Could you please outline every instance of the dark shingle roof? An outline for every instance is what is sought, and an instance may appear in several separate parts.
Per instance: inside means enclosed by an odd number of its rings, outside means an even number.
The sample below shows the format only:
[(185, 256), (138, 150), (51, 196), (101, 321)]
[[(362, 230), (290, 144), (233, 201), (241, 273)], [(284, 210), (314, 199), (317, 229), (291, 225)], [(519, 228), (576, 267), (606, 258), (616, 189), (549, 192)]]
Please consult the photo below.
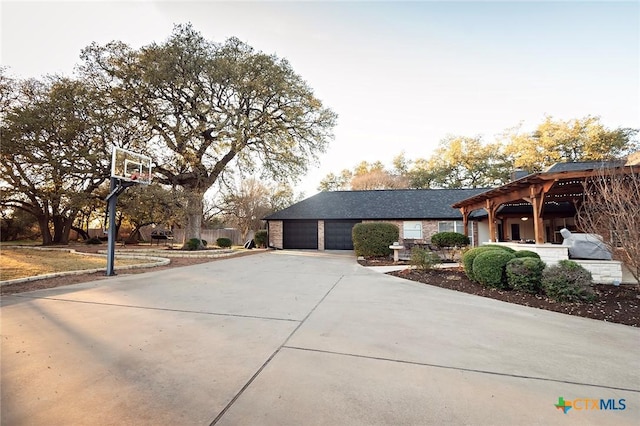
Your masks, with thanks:
[(322, 192), (266, 217), (266, 220), (313, 219), (370, 219), (458, 219), (462, 218), (460, 211), (451, 207), (453, 203), (486, 191), (486, 189), (477, 189), (387, 190)]
[(608, 168), (613, 167), (619, 167), (625, 164), (625, 160), (615, 160), (613, 161), (596, 161), (574, 162), (557, 163), (549, 167), (544, 173), (553, 173), (573, 171), (582, 171), (600, 169)]

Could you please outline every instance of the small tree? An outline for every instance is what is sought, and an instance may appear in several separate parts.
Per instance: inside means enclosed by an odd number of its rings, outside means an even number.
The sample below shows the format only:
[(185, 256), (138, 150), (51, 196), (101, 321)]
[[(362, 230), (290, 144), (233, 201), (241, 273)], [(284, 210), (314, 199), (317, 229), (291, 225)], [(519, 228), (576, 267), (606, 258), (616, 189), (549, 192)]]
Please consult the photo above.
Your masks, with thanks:
[(415, 246), (411, 251), (410, 264), (420, 270), (424, 271), (432, 269), (438, 265), (442, 263), (442, 261), (439, 256), (435, 253), (431, 251), (422, 249)]
[(640, 204), (640, 165), (616, 168), (602, 169), (598, 176), (587, 180), (584, 184), (585, 191), (584, 200), (578, 211), (578, 224), (582, 230), (602, 236), (603, 240), (613, 255), (614, 259), (620, 260), (627, 265), (635, 279), (640, 283), (640, 226), (638, 226), (638, 211)]

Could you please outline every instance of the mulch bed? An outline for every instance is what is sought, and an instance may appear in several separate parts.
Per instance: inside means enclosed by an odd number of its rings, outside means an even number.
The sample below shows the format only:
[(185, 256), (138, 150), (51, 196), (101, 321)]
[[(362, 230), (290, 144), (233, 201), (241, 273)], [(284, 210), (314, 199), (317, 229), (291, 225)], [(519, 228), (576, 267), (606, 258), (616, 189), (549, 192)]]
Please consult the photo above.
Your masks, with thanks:
[[(622, 324), (636, 327), (640, 327), (640, 285), (625, 285), (617, 286), (602, 284), (596, 284), (592, 287), (597, 299), (593, 302), (556, 302), (543, 295), (535, 295), (509, 290), (509, 291), (487, 288), (478, 283), (469, 280), (460, 267), (422, 271), (411, 269), (387, 273), (391, 275), (426, 284), (512, 303), (566, 314)], [(360, 260), (359, 263), (365, 266), (376, 266), (393, 265), (393, 262), (385, 259), (372, 259), (367, 261)]]

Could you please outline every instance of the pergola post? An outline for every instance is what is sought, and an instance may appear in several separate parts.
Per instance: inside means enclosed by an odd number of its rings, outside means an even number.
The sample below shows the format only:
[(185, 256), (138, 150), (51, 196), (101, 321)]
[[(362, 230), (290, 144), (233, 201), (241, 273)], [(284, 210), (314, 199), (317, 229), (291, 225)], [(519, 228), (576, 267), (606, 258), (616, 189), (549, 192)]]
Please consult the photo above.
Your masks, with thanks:
[(532, 204), (534, 228), (534, 235), (536, 244), (545, 244), (544, 225), (542, 215), (542, 211), (544, 203), (544, 197), (556, 181), (550, 180), (541, 185), (534, 185), (530, 186), (530, 197), (524, 199)]
[(495, 204), (489, 199), (487, 199), (485, 209), (488, 213), (489, 229), (489, 242), (496, 242), (497, 240), (496, 233), (497, 235), (496, 228), (496, 216), (495, 214), (497, 209)]
[(469, 235), (468, 224), (469, 211), (468, 210), (466, 207), (461, 207), (460, 210), (462, 214), (463, 220), (463, 227), (464, 235)]
[(533, 193), (531, 199), (533, 210), (533, 216), (534, 230), (535, 240), (536, 244), (544, 244), (544, 235), (543, 230), (544, 226), (543, 221), (541, 215), (542, 199), (544, 195), (540, 194), (533, 196)]

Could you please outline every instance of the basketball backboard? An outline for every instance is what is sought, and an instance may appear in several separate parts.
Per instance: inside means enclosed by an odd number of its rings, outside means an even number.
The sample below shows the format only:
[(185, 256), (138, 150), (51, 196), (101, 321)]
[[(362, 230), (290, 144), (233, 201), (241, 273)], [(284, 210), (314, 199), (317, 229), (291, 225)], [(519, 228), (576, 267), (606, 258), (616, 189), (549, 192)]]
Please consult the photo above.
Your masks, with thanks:
[(124, 181), (139, 183), (147, 185), (151, 183), (152, 177), (152, 163), (150, 157), (114, 146), (112, 153), (111, 177), (117, 178)]

